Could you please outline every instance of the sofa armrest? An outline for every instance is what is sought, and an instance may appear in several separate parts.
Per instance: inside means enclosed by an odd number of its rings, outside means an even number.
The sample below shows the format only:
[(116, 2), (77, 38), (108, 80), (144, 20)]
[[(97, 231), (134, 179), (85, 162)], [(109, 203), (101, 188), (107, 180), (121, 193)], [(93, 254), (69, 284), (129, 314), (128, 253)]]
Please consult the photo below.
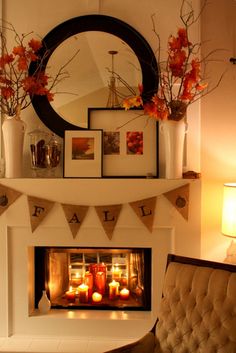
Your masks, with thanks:
[(148, 332), (147, 334), (137, 341), (134, 342), (126, 345), (124, 346), (119, 347), (112, 350), (107, 351), (104, 353), (150, 353), (154, 353), (154, 351), (156, 343), (156, 337), (154, 333), (152, 332)]

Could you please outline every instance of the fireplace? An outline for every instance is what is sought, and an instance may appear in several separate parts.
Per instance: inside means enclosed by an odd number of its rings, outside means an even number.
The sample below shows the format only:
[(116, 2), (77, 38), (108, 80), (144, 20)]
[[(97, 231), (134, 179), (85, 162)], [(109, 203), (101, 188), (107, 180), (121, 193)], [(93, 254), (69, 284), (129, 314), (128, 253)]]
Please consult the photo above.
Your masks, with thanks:
[(151, 248), (107, 248), (91, 247), (87, 248), (83, 247), (46, 247), (38, 246), (34, 248), (35, 254), (35, 307), (36, 309), (43, 290), (46, 290), (51, 302), (52, 308), (61, 309), (116, 310), (134, 310), (151, 311)]

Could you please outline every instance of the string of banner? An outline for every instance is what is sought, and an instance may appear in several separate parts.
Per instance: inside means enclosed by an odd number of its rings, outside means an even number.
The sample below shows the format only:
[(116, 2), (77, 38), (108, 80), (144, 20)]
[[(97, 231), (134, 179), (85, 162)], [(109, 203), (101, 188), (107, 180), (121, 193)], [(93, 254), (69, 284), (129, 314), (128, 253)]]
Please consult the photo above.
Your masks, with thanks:
[[(33, 233), (50, 211), (55, 203), (54, 201), (49, 200), (27, 195), (31, 227), (32, 234)], [(122, 208), (122, 204), (112, 204), (114, 205), (93, 206), (95, 209), (99, 219), (107, 236), (111, 240), (116, 225)], [(137, 216), (149, 231), (152, 232), (157, 196), (148, 198), (128, 203), (129, 204)], [(88, 210), (90, 206), (66, 204), (61, 203), (66, 219), (73, 237), (75, 238), (86, 216)], [(184, 218), (188, 221), (189, 199), (189, 183), (164, 193), (163, 194)], [(0, 184), (0, 215), (4, 213), (22, 194), (22, 193), (16, 190)]]

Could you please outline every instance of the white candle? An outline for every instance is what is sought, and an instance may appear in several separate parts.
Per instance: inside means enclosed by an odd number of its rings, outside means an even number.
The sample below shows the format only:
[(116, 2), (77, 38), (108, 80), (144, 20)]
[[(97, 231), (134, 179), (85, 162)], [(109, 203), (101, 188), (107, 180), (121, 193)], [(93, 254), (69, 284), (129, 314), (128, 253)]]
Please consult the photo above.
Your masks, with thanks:
[(97, 302), (95, 303), (101, 302), (102, 298), (102, 294), (98, 293), (99, 292), (95, 292), (92, 294), (92, 298), (93, 302)]
[(127, 288), (123, 288), (120, 292), (120, 299), (125, 300), (127, 300), (129, 297), (130, 292)]

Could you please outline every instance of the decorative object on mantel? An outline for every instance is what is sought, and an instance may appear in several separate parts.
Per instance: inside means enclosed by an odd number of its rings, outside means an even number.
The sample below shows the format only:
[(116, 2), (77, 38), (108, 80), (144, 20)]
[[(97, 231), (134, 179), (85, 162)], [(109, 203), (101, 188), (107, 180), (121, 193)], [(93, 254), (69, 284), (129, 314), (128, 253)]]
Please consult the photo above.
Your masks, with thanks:
[[(186, 129), (178, 127), (185, 124), (187, 120), (186, 115), (188, 106), (202, 97), (209, 93), (219, 85), (223, 75), (219, 79), (215, 87), (209, 88), (207, 83), (204, 80), (201, 74), (201, 65), (205, 65), (214, 52), (212, 52), (204, 58), (199, 59), (201, 43), (192, 43), (189, 39), (189, 31), (191, 26), (199, 19), (200, 13), (195, 16), (191, 2), (186, 0), (182, 0), (180, 11), (180, 18), (183, 26), (178, 29), (176, 36), (170, 35), (168, 40), (167, 53), (167, 59), (161, 61), (161, 42), (160, 37), (156, 30), (153, 16), (152, 15), (153, 31), (157, 38), (158, 46), (157, 52), (158, 62), (158, 77), (160, 86), (158, 90), (149, 101), (142, 100), (142, 85), (139, 86), (140, 95), (127, 97), (123, 100), (123, 106), (127, 109), (135, 107), (142, 107), (144, 110), (144, 115), (160, 121), (161, 130), (168, 131), (163, 134), (164, 138), (165, 152), (166, 178), (171, 179), (182, 178), (183, 166), (183, 146)], [(204, 0), (201, 12), (202, 12), (208, 1)], [(175, 137), (174, 129), (178, 129), (178, 137)], [(175, 139), (174, 146), (170, 146), (171, 139)], [(176, 150), (178, 151), (178, 156), (169, 154), (175, 154)], [(174, 166), (171, 163), (180, 164)]]
[[(225, 185), (224, 183), (223, 195), (223, 199), (222, 220), (222, 234), (225, 235), (229, 237), (236, 238), (236, 183), (226, 183)], [(226, 257), (224, 261), (224, 262), (234, 264), (236, 264), (236, 244), (234, 240), (232, 240), (227, 251)]]
[[(37, 95), (42, 96), (46, 96), (49, 101), (53, 101), (53, 95), (52, 90), (57, 83), (67, 77), (68, 73), (64, 71), (66, 64), (60, 69), (55, 78), (50, 77), (46, 74), (42, 62), (49, 53), (46, 52), (43, 58), (38, 55), (43, 45), (41, 41), (33, 38), (27, 39), (29, 34), (18, 34), (13, 25), (7, 22), (3, 22), (3, 26), (0, 32), (1, 47), (0, 66), (0, 90), (1, 94), (0, 109), (1, 113), (5, 116), (2, 126), (5, 155), (5, 176), (8, 178), (17, 178), (22, 177), (22, 166), (23, 146), (24, 136), (26, 128), (26, 124), (21, 121), (21, 111), (27, 108), (31, 103), (31, 98)], [(11, 51), (7, 47), (7, 39), (4, 33), (9, 33), (15, 41), (15, 45)], [(29, 73), (29, 67), (32, 62), (38, 62), (38, 67)]]
[(199, 179), (201, 176), (201, 174), (197, 172), (193, 171), (187, 171), (183, 173), (183, 178), (186, 179)]
[(188, 220), (189, 206), (189, 184), (187, 184), (183, 186), (170, 191), (163, 194), (171, 203), (183, 217), (187, 220)]
[[(27, 195), (31, 228), (32, 234), (48, 214), (52, 208), (55, 202), (53, 201)], [(103, 227), (106, 234), (111, 241), (113, 233), (122, 209), (122, 204), (116, 204), (114, 205), (102, 205), (93, 206)], [(135, 213), (149, 231), (152, 232), (152, 230), (154, 219), (157, 195), (153, 197), (131, 202), (129, 204)], [(188, 219), (189, 197), (189, 184), (184, 185), (162, 194), (174, 205), (174, 206), (187, 221)], [(73, 237), (75, 237), (87, 213), (89, 206), (65, 204), (61, 203), (64, 212)], [(0, 184), (0, 215), (22, 194), (15, 190)], [(10, 201), (8, 204), (8, 198)]]
[(61, 153), (61, 145), (57, 139), (54, 134), (48, 132), (41, 129), (36, 129), (28, 133), (30, 140), (29, 144), (30, 144), (31, 163), (31, 167), (35, 173), (35, 177), (48, 177), (54, 175), (55, 168), (59, 165), (60, 161)]
[(40, 300), (39, 299), (38, 308), (41, 314), (47, 314), (51, 308), (51, 304), (50, 300), (49, 300), (47, 295), (46, 290), (43, 290), (42, 292), (42, 296)]
[(2, 125), (3, 139), (4, 143), (5, 163), (5, 178), (18, 178), (22, 177), (22, 171), (23, 151), (24, 137), (26, 128), (26, 124), (21, 120), (20, 115), (20, 106), (18, 106), (15, 115), (11, 116), (10, 115), (6, 115)]
[(167, 120), (161, 121), (160, 126), (160, 131), (163, 135), (164, 139), (165, 161), (165, 177), (168, 179), (175, 179), (183, 177), (183, 159), (184, 147), (185, 135), (187, 132), (187, 125), (183, 119), (177, 123), (173, 120)]

